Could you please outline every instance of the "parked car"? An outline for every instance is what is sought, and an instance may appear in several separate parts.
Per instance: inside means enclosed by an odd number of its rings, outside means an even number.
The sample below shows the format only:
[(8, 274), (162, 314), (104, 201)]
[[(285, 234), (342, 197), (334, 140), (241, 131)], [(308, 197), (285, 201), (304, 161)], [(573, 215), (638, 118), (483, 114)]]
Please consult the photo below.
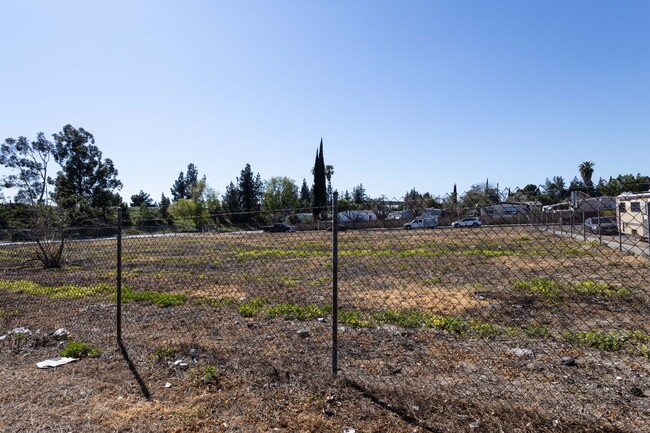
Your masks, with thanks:
[(616, 222), (610, 217), (593, 217), (591, 218), (587, 218), (584, 222), (585, 229), (595, 234), (614, 234), (618, 233), (618, 228)]
[(406, 229), (429, 228), (435, 228), (437, 225), (437, 220), (433, 218), (416, 218), (410, 222), (403, 224), (403, 228)]
[(460, 220), (452, 222), (451, 226), (455, 228), (464, 227), (478, 227), (482, 225), (482, 220), (478, 217), (467, 217)]
[(295, 227), (284, 223), (276, 223), (270, 226), (266, 226), (262, 227), (263, 231), (266, 232), (294, 232), (296, 231)]
[[(349, 228), (345, 225), (338, 224), (338, 231), (345, 231)], [(331, 226), (327, 228), (327, 231), (331, 231), (333, 230), (333, 226)]]

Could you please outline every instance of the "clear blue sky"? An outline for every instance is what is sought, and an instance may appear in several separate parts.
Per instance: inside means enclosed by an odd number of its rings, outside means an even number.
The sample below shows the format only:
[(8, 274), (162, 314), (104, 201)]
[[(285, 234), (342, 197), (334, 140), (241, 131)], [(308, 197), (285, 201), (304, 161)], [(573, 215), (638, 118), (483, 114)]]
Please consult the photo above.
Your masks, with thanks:
[(191, 161), (220, 194), (248, 162), (265, 179), (278, 175), (312, 183), (310, 171), (322, 136), (326, 163), (334, 166), (333, 186), (341, 192), (362, 183), (370, 196), (402, 197), (411, 187), (437, 195), (448, 194), (456, 183), (460, 192), (487, 179), (504, 187), (522, 187), (560, 174), (569, 183), (582, 161), (595, 161), (594, 179), (628, 173), (650, 174), (650, 1), (496, 1), (430, 0), (422, 1), (194, 0), (174, 1), (0, 0), (2, 24), (0, 82), (0, 138), (24, 136), (33, 139), (40, 130), (50, 136), (68, 123), (92, 132), (105, 157), (113, 159), (125, 188), (120, 191), (125, 200), (142, 189), (158, 201)]

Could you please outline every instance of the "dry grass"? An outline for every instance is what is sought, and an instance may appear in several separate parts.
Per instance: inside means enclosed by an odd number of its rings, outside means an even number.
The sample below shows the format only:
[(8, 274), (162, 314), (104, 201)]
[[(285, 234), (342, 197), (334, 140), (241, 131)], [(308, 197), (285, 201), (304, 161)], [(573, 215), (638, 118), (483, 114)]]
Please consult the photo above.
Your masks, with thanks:
[[(360, 431), (585, 431), (648, 431), (650, 391), (648, 357), (648, 260), (587, 243), (581, 243), (525, 227), (499, 229), (414, 231), (349, 231), (340, 234), (339, 282), (342, 323), (339, 330), (339, 380), (333, 380), (330, 373), (330, 315), (300, 319), (287, 315), (290, 307), (326, 308), (331, 302), (331, 271), (329, 237), (325, 232), (217, 234), (125, 239), (123, 269), (125, 292), (134, 298), (123, 306), (123, 334), (133, 372), (115, 344), (113, 294), (99, 290), (93, 295), (74, 299), (67, 290), (54, 297), (52, 287), (115, 284), (114, 240), (69, 243), (67, 268), (47, 271), (24, 261), (30, 245), (0, 246), (0, 333), (21, 325), (44, 334), (66, 326), (74, 337), (102, 348), (103, 356), (46, 371), (36, 369), (34, 363), (57, 354), (56, 342), (34, 336), (0, 342), (1, 431), (22, 431), (339, 431), (348, 426)], [(599, 331), (628, 336), (616, 347), (595, 347), (593, 342), (610, 343), (605, 333), (587, 336), (579, 333)], [(208, 384), (201, 380), (203, 372), (212, 365), (218, 372), (218, 381)], [(559, 363), (561, 356), (573, 356), (579, 364), (570, 368)], [(181, 358), (190, 364), (187, 369), (172, 368), (167, 364)], [(278, 318), (267, 313), (271, 307), (288, 306)], [(533, 356), (516, 356), (514, 348), (532, 349)], [(151, 400), (144, 399), (140, 383), (151, 393)], [(159, 294), (172, 294), (183, 298), (161, 298)], [(190, 351), (199, 354), (195, 364), (190, 358)]]

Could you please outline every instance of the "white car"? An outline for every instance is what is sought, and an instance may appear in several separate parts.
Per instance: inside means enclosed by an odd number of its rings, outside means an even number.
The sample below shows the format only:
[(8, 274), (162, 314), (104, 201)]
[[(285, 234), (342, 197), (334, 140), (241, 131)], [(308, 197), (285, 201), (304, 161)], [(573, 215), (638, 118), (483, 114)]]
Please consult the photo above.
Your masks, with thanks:
[(417, 218), (412, 221), (408, 223), (403, 224), (403, 229), (429, 228), (435, 228), (437, 225), (437, 220), (430, 218)]
[(478, 217), (467, 217), (460, 220), (451, 223), (451, 226), (455, 228), (464, 227), (478, 227), (482, 225), (482, 220)]

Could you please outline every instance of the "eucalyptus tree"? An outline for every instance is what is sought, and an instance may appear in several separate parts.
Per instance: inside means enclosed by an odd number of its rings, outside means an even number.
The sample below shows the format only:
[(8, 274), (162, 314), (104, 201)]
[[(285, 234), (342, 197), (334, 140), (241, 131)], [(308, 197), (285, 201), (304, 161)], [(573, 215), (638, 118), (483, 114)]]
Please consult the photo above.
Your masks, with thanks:
[(56, 202), (61, 208), (71, 211), (73, 215), (73, 222), (77, 222), (81, 219), (97, 216), (97, 210), (101, 210), (105, 215), (107, 208), (113, 206), (119, 197), (113, 190), (121, 189), (122, 184), (117, 178), (118, 172), (110, 158), (103, 159), (102, 153), (95, 144), (95, 140), (92, 134), (82, 128), (75, 128), (69, 124), (64, 126), (62, 131), (53, 135), (55, 146), (53, 155), (55, 161), (62, 167), (56, 176), (54, 197)]
[(0, 164), (13, 172), (2, 179), (2, 186), (6, 188), (17, 188), (14, 198), (14, 202), (34, 205), (47, 202), (48, 186), (53, 182), (48, 176), (48, 166), (54, 151), (54, 144), (46, 139), (44, 133), (39, 132), (35, 141), (30, 141), (22, 135), (18, 139), (7, 138), (0, 148)]

